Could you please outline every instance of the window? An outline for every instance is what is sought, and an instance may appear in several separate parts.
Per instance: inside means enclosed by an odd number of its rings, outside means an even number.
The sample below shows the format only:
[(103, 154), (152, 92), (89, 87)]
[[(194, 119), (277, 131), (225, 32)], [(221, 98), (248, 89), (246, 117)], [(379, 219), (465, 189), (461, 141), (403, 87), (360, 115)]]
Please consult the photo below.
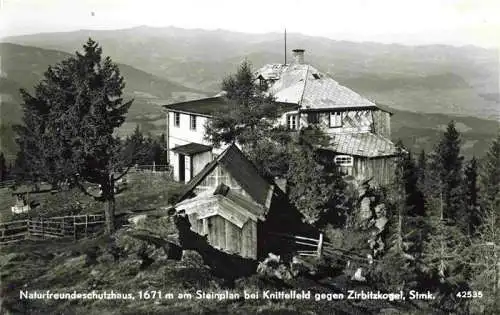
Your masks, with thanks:
[(336, 165), (341, 166), (353, 166), (353, 157), (348, 155), (338, 155), (334, 157), (334, 161)]
[(342, 113), (336, 112), (330, 114), (330, 128), (335, 128), (342, 127)]
[(287, 116), (287, 125), (288, 129), (296, 130), (298, 127), (298, 118), (296, 114), (292, 114)]
[(266, 79), (261, 76), (259, 76), (259, 87), (261, 91), (266, 91), (268, 89), (268, 85)]
[(180, 113), (178, 113), (174, 112), (174, 126), (176, 127), (180, 127)]
[(307, 116), (307, 120), (308, 124), (318, 124), (319, 122), (319, 114), (317, 113), (308, 113)]
[(194, 115), (190, 115), (190, 129), (192, 130), (196, 130), (196, 116)]

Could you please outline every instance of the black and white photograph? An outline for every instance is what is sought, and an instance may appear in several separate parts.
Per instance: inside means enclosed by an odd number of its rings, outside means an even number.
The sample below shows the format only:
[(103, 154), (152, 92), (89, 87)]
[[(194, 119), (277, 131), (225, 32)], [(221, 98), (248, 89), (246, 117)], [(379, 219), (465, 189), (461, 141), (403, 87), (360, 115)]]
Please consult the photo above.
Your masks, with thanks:
[(500, 314), (500, 0), (290, 0), (286, 1), (198, 0), (0, 0), (0, 314), (56, 315), (225, 314), (389, 315)]

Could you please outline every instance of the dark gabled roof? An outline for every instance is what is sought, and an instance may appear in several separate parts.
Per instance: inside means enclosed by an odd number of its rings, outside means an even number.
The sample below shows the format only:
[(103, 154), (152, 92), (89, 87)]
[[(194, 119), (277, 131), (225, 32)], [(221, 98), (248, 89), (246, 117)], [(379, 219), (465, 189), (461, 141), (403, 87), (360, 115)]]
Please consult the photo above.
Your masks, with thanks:
[(171, 149), (171, 151), (186, 155), (194, 155), (212, 150), (212, 147), (210, 146), (205, 145), (197, 143), (190, 143), (185, 145), (179, 146), (177, 146)]
[(205, 177), (209, 175), (212, 170), (218, 165), (220, 165), (226, 170), (251, 197), (256, 202), (264, 207), (268, 208), (273, 191), (273, 185), (259, 174), (257, 169), (255, 167), (243, 154), (237, 147), (236, 145), (232, 144), (210, 163), (188, 183), (184, 191), (182, 192), (178, 201), (181, 201), (189, 196), (198, 184), (202, 182)]
[(206, 98), (195, 100), (165, 105), (164, 106), (167, 110), (176, 111), (199, 114), (203, 115), (210, 116), (215, 112), (227, 108), (228, 105), (223, 97), (209, 97), (211, 98)]
[[(164, 108), (170, 111), (182, 112), (195, 114), (207, 116), (212, 116), (214, 113), (226, 110), (231, 104), (227, 102), (226, 98), (223, 96), (218, 96), (214, 97), (206, 98), (196, 100), (164, 105)], [(294, 110), (298, 108), (297, 104), (286, 103), (280, 102), (275, 102), (278, 106), (278, 111), (281, 113)]]

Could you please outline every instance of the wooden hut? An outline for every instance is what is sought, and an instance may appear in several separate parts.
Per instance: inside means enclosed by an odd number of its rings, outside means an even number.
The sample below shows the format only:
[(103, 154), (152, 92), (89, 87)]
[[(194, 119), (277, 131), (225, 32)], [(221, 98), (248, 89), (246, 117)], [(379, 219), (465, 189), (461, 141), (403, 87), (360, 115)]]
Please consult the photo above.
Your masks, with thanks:
[(256, 168), (242, 153), (236, 145), (231, 145), (209, 164), (194, 178), (190, 181), (175, 206), (177, 212), (184, 212), (188, 217), (193, 231), (206, 237), (211, 246), (231, 254), (236, 254), (242, 257), (255, 259), (266, 254), (266, 248), (268, 232), (292, 228), (295, 222), (301, 221), (295, 209), (290, 206), (283, 192), (274, 183), (260, 176)]

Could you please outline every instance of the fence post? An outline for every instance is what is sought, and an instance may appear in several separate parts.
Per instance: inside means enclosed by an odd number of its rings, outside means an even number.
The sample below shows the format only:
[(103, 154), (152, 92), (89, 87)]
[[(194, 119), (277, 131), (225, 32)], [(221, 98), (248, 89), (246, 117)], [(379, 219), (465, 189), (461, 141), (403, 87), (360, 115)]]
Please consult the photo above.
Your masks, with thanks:
[(76, 218), (77, 217), (73, 216), (73, 234), (74, 240), (75, 242), (77, 237), (76, 224)]
[(323, 241), (323, 235), (321, 232), (319, 238), (318, 243), (317, 254), (318, 258), (321, 258), (322, 253)]
[(85, 218), (85, 236), (87, 239), (88, 235), (88, 215), (86, 215)]
[(40, 220), (41, 224), (41, 229), (42, 239), (45, 239), (44, 234), (44, 221), (42, 216)]

